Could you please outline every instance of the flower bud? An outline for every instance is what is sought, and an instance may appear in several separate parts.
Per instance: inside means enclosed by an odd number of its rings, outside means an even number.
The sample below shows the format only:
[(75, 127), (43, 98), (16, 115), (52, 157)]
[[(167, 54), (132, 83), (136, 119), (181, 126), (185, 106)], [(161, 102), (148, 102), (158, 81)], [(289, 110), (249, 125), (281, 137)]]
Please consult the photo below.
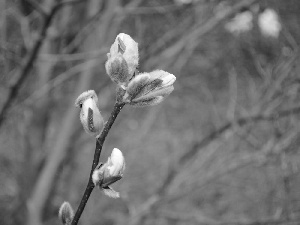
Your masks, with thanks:
[(81, 108), (80, 115), (80, 119), (84, 129), (88, 134), (93, 136), (97, 138), (100, 134), (103, 128), (103, 126), (104, 122), (97, 105), (98, 99), (96, 94), (94, 90), (90, 90), (83, 93), (77, 98), (75, 102), (75, 106)]
[(127, 83), (129, 79), (128, 71), (128, 67), (126, 62), (122, 55), (119, 53), (114, 56), (112, 56), (106, 61), (105, 66), (107, 74), (108, 74), (113, 81), (119, 85), (124, 87)]
[(68, 225), (71, 224), (72, 221), (74, 216), (74, 212), (69, 202), (64, 202), (61, 206), (59, 210), (59, 217), (64, 225)]
[(173, 84), (177, 78), (172, 74), (161, 70), (157, 70), (152, 72), (138, 75), (129, 82), (126, 94), (124, 96), (124, 101), (134, 106), (140, 107), (159, 104), (161, 102), (174, 90)]
[(118, 192), (114, 191), (109, 185), (121, 179), (123, 175), (123, 173), (125, 169), (125, 162), (124, 157), (122, 153), (119, 149), (115, 148), (114, 148), (110, 156), (107, 161), (104, 165), (100, 164), (99, 168), (95, 169), (92, 175), (92, 179), (95, 186), (97, 186), (98, 185), (100, 189), (104, 191), (105, 194), (111, 197), (117, 198), (119, 196)]
[(138, 95), (147, 84), (150, 79), (150, 77), (148, 73), (144, 73), (140, 74), (135, 77), (130, 81), (126, 90), (126, 94), (124, 96), (125, 101), (126, 99), (130, 101)]
[(138, 43), (133, 40), (130, 36), (124, 33), (121, 33), (117, 35), (117, 36), (114, 43), (112, 45), (110, 49), (110, 54), (109, 52), (108, 57), (113, 57), (119, 54), (121, 54), (124, 58), (127, 64), (128, 68), (128, 77), (127, 81), (131, 79), (138, 65), (139, 56), (138, 55)]
[(104, 188), (102, 188), (102, 189), (105, 195), (106, 195), (111, 198), (119, 198), (120, 196), (119, 192), (116, 191), (109, 186), (108, 186)]
[(152, 81), (158, 79), (162, 80), (161, 87), (165, 87), (173, 85), (173, 84), (176, 80), (176, 77), (174, 75), (162, 70), (157, 70), (150, 72), (150, 78), (151, 78), (150, 80)]
[(114, 148), (111, 154), (110, 158), (108, 158), (108, 165), (107, 169), (109, 170), (109, 175), (112, 176), (122, 176), (125, 169), (125, 161), (124, 157), (122, 153), (118, 148)]

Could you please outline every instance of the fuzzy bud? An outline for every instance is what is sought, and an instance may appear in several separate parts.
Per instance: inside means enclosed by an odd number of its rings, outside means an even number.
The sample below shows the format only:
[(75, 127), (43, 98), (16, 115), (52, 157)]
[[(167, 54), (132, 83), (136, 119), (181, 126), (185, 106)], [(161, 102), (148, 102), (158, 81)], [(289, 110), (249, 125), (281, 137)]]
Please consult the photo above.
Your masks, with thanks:
[(115, 191), (112, 187), (108, 186), (104, 188), (101, 189), (103, 190), (104, 194), (111, 198), (119, 198), (120, 196), (119, 192)]
[(157, 70), (155, 71), (141, 74), (135, 77), (129, 82), (126, 94), (124, 96), (124, 101), (134, 106), (141, 107), (145, 106), (156, 105), (163, 101), (174, 89), (173, 84), (175, 82), (176, 78), (174, 75), (169, 73), (162, 70)]
[(64, 225), (68, 225), (71, 224), (72, 221), (74, 216), (74, 212), (69, 202), (64, 202), (61, 206), (59, 210), (59, 217)]
[(267, 37), (269, 37), (278, 38), (279, 34), (282, 29), (282, 26), (280, 22), (279, 17), (275, 10), (271, 9), (272, 8), (268, 8), (265, 10), (259, 15), (258, 20), (258, 25), (260, 29), (262, 34)]
[(97, 138), (100, 134), (103, 128), (104, 122), (100, 112), (97, 105), (98, 99), (96, 94), (94, 90), (90, 90), (83, 93), (77, 98), (75, 102), (75, 106), (81, 108), (80, 115), (80, 119), (84, 129), (88, 134)]
[(105, 194), (111, 197), (117, 198), (119, 196), (118, 192), (114, 191), (109, 185), (110, 185), (121, 179), (123, 177), (123, 173), (125, 169), (125, 162), (124, 157), (122, 153), (119, 149), (115, 148), (114, 148), (110, 156), (107, 161), (104, 165), (100, 164), (99, 168), (95, 169), (92, 175), (92, 179), (95, 186), (97, 186), (98, 185), (100, 189), (104, 191)]
[(125, 60), (128, 67), (128, 77), (127, 81), (129, 81), (132, 77), (134, 75), (135, 71), (138, 66), (139, 55), (138, 54), (138, 43), (133, 40), (130, 36), (124, 33), (121, 33), (117, 35), (117, 36), (114, 43), (112, 45), (110, 49), (110, 53), (108, 53), (108, 58), (116, 56), (119, 54), (121, 54)]
[(114, 82), (123, 87), (126, 85), (129, 79), (128, 70), (128, 66), (123, 56), (119, 53), (115, 55), (110, 57), (109, 57), (105, 64), (106, 71), (107, 73)]
[(110, 158), (108, 158), (108, 162), (107, 160), (108, 165), (107, 169), (109, 170), (109, 176), (122, 176), (125, 169), (125, 161), (124, 157), (122, 153), (118, 148), (114, 148), (111, 154)]
[(126, 90), (126, 94), (124, 95), (124, 99), (126, 99), (130, 101), (138, 95), (148, 83), (148, 82), (150, 79), (150, 77), (148, 73), (142, 73), (135, 77), (130, 81)]

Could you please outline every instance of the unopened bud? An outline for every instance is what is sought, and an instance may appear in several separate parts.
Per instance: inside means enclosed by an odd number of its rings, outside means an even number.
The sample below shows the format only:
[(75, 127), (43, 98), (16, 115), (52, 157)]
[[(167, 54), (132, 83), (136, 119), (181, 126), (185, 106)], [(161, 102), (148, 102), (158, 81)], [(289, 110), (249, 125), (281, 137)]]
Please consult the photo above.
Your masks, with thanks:
[(61, 206), (59, 210), (59, 217), (64, 225), (68, 225), (71, 224), (72, 221), (74, 216), (74, 212), (69, 202), (64, 202)]
[(150, 79), (150, 77), (148, 73), (144, 73), (140, 74), (135, 77), (130, 81), (126, 90), (126, 94), (124, 95), (124, 99), (125, 101), (128, 100), (130, 101), (138, 95), (145, 87)]
[(121, 54), (119, 53), (115, 55), (110, 57), (109, 57), (105, 64), (106, 71), (107, 73), (114, 82), (121, 86), (125, 87), (125, 86), (129, 80), (128, 70), (128, 66), (125, 60)]
[(107, 195), (111, 197), (114, 196), (114, 198), (118, 197), (118, 196), (114, 190), (109, 186), (119, 180), (123, 177), (123, 173), (125, 169), (125, 162), (124, 157), (122, 153), (119, 149), (115, 148), (114, 148), (111, 155), (105, 164), (100, 166), (98, 169), (95, 169), (92, 175), (92, 179), (95, 186), (97, 186), (98, 185), (100, 189), (104, 191)]
[(123, 173), (125, 169), (125, 161), (124, 157), (122, 153), (118, 148), (114, 148), (111, 154), (110, 158), (108, 158), (108, 162), (107, 160), (108, 165), (107, 169), (109, 170), (109, 176), (123, 176)]
[(99, 136), (103, 128), (103, 123), (104, 125), (103, 119), (97, 105), (98, 101), (98, 100), (97, 96), (94, 90), (90, 90), (83, 93), (77, 98), (74, 105), (81, 108), (80, 115), (80, 119), (84, 129), (87, 133), (95, 137)]
[(127, 64), (128, 68), (128, 80), (130, 80), (132, 76), (133, 76), (135, 71), (138, 66), (139, 55), (138, 54), (138, 43), (133, 40), (130, 36), (124, 33), (119, 33), (121, 34), (118, 34), (115, 40), (110, 49), (110, 54), (109, 52), (110, 57), (113, 57), (119, 54), (122, 54)]
[(164, 100), (174, 89), (173, 84), (177, 78), (172, 74), (161, 70), (157, 70), (152, 72), (148, 73), (141, 74), (132, 79), (128, 85), (127, 91), (124, 97), (124, 102), (128, 101), (131, 105), (139, 107), (146, 106), (150, 106), (158, 104)]
[(157, 70), (150, 72), (150, 80), (152, 81), (158, 79), (162, 80), (160, 87), (167, 87), (173, 85), (173, 84), (176, 80), (176, 77), (172, 74), (162, 70)]
[(102, 166), (98, 169), (95, 169), (93, 172), (92, 176), (92, 180), (95, 186), (96, 186), (102, 183), (104, 178), (104, 171), (103, 169), (99, 169), (104, 165), (100, 165)]

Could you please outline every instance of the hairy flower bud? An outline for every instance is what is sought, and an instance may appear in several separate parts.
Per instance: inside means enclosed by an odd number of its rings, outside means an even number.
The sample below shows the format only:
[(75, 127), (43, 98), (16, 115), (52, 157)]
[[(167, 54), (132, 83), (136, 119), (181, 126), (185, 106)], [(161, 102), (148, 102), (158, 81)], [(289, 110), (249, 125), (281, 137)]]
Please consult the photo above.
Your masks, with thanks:
[(124, 99), (128, 99), (130, 101), (138, 95), (147, 84), (150, 79), (150, 75), (147, 73), (142, 73), (135, 77), (130, 81), (126, 90), (126, 92), (124, 96)]
[(104, 122), (97, 105), (98, 99), (96, 94), (94, 90), (90, 90), (83, 93), (77, 98), (75, 102), (75, 106), (81, 108), (80, 115), (80, 119), (84, 129), (87, 133), (97, 138), (100, 134), (103, 128), (103, 126)]
[(108, 53), (108, 60), (120, 54), (122, 55), (128, 67), (128, 77), (127, 81), (129, 81), (132, 77), (134, 75), (135, 71), (138, 66), (139, 55), (138, 54), (138, 43), (133, 40), (130, 36), (124, 33), (121, 33), (117, 35), (117, 36), (114, 43), (112, 45), (110, 49), (110, 53)]
[(107, 74), (108, 74), (113, 81), (124, 88), (127, 83), (129, 79), (128, 70), (128, 66), (123, 56), (119, 53), (114, 56), (112, 56), (106, 61), (105, 66)]
[(97, 186), (98, 185), (100, 189), (104, 191), (104, 193), (110, 197), (114, 197), (115, 198), (119, 197), (119, 193), (113, 190), (109, 185), (119, 180), (123, 177), (123, 173), (125, 169), (125, 162), (124, 157), (122, 153), (119, 149), (115, 148), (114, 148), (110, 156), (107, 161), (104, 165), (100, 164), (100, 166), (94, 170), (93, 174), (92, 175), (92, 179), (95, 186)]
[(69, 202), (64, 202), (61, 206), (59, 210), (59, 217), (64, 225), (68, 225), (71, 224), (72, 221), (74, 216), (74, 212)]
[(109, 176), (122, 176), (125, 169), (125, 161), (124, 157), (122, 153), (118, 148), (114, 148), (111, 154), (110, 158), (108, 158), (108, 162), (107, 160), (108, 165), (107, 169), (109, 170)]
[(124, 96), (124, 101), (134, 106), (142, 107), (143, 106), (156, 105), (163, 101), (174, 89), (173, 84), (175, 82), (176, 78), (174, 75), (169, 73), (162, 70), (157, 70), (149, 73), (140, 74), (135, 77), (129, 82), (126, 94)]

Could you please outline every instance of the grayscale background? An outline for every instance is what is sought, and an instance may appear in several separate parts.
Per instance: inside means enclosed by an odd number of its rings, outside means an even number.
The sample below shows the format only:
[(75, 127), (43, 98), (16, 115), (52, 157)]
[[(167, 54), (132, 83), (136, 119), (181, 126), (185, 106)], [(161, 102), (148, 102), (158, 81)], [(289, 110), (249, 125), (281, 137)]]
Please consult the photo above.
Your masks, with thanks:
[[(94, 89), (98, 95), (101, 114), (107, 120), (114, 104), (116, 86), (106, 74), (104, 66), (109, 48), (118, 33), (128, 33), (139, 45), (139, 72), (149, 72), (155, 69), (162, 69), (176, 75), (175, 89), (165, 101), (156, 106), (142, 108), (124, 107), (107, 137), (100, 160), (104, 163), (114, 147), (119, 148), (125, 156), (126, 166), (124, 177), (112, 186), (122, 195), (120, 199), (110, 199), (98, 190), (94, 190), (78, 224), (91, 225), (197, 225), (239, 225), (300, 224), (300, 178), (299, 174), (300, 158), (300, 72), (299, 55), (300, 33), (300, 0), (151, 0), (89, 0), (66, 3), (54, 16), (51, 24), (44, 36), (40, 37), (46, 15), (57, 0), (0, 0), (0, 109), (7, 111), (0, 124), (0, 225), (61, 225), (57, 216), (60, 205), (68, 200), (76, 211), (88, 180), (96, 141), (84, 132), (79, 119), (79, 109), (74, 107), (74, 100), (85, 90)], [(20, 75), (24, 76), (13, 97), (9, 99), (10, 89)], [(30, 62), (30, 70), (24, 72), (24, 66), (30, 56), (34, 56)], [(37, 54), (33, 54), (38, 39), (42, 42)], [(38, 210), (29, 210), (32, 205)]]

